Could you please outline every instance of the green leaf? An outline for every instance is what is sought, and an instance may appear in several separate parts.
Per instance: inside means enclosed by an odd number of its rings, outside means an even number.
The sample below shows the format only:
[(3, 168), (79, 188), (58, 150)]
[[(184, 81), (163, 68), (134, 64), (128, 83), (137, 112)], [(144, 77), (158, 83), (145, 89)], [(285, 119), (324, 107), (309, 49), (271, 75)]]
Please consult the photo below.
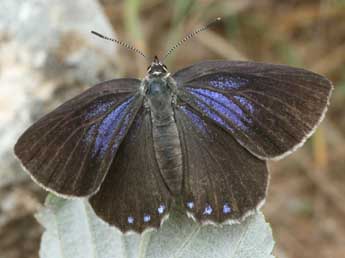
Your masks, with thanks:
[(238, 224), (218, 226), (212, 225), (200, 225), (179, 211), (172, 212), (167, 220), (165, 220), (160, 229), (147, 231), (140, 235), (132, 233), (125, 235), (115, 228), (109, 226), (97, 217), (86, 200), (76, 199), (70, 200), (62, 199), (51, 194), (46, 199), (45, 207), (36, 216), (39, 221), (46, 229), (42, 237), (40, 252), (40, 258), (132, 258), (136, 257), (145, 258), (149, 257), (156, 258), (177, 258), (181, 257), (196, 258), (218, 258), (247, 258), (251, 257), (258, 258), (270, 258), (274, 243), (270, 226), (265, 222), (264, 217), (260, 212), (248, 217), (243, 223)]

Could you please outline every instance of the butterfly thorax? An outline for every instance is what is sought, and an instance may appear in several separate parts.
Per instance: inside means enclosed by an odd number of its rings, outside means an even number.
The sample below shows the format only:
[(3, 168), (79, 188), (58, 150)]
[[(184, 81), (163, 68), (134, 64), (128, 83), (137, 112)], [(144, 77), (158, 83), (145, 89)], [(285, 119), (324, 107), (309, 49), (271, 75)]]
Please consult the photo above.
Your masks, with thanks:
[(142, 93), (145, 97), (145, 106), (151, 112), (152, 126), (152, 133), (154, 141), (155, 156), (162, 176), (171, 193), (176, 195), (181, 194), (183, 173), (182, 168), (182, 155), (180, 142), (177, 128), (174, 116), (174, 106), (176, 95), (176, 83), (164, 65), (162, 65), (157, 59), (156, 63), (155, 60), (148, 69), (148, 75), (143, 79), (141, 89), (142, 89)]
[(174, 97), (174, 94), (166, 78), (161, 78), (150, 78), (145, 82), (146, 86), (146, 106), (150, 108), (152, 114), (155, 121), (159, 122), (163, 122), (169, 120), (173, 115), (172, 105), (172, 101)]

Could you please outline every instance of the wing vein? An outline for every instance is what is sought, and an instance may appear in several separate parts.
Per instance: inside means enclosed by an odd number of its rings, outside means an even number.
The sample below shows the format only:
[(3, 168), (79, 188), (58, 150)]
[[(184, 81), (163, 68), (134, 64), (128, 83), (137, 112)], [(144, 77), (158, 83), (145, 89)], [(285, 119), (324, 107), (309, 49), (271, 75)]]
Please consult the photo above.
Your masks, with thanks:
[[(273, 116), (275, 116), (279, 117), (280, 120), (284, 122), (284, 123), (289, 125), (291, 122), (281, 116), (278, 115), (269, 109), (265, 106), (256, 101), (256, 100), (245, 94), (237, 94), (249, 100), (250, 100), (254, 103), (262, 107), (267, 112)], [(289, 112), (296, 120), (301, 122), (306, 128), (310, 129), (308, 124), (301, 120), (296, 116), (294, 114), (294, 112)], [(295, 138), (294, 134), (293, 136), (288, 130), (287, 131), (284, 127), (280, 126), (286, 134), (298, 141), (300, 140), (296, 138)], [(297, 113), (297, 109), (296, 111), (295, 113)]]

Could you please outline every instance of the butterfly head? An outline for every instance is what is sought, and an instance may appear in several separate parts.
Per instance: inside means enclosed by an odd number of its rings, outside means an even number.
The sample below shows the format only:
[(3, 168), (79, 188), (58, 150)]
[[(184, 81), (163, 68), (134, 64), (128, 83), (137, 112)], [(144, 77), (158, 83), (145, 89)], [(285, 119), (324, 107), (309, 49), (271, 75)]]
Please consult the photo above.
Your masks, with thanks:
[(167, 68), (164, 64), (160, 62), (157, 56), (155, 56), (153, 61), (149, 67), (147, 68), (147, 72), (149, 77), (164, 77), (168, 75), (169, 73)]
[(141, 83), (141, 92), (146, 98), (147, 104), (150, 108), (153, 115), (156, 120), (159, 117), (167, 117), (171, 116), (171, 104), (174, 98), (176, 84), (174, 80), (168, 71), (166, 66), (155, 56), (153, 61), (147, 70), (147, 74)]

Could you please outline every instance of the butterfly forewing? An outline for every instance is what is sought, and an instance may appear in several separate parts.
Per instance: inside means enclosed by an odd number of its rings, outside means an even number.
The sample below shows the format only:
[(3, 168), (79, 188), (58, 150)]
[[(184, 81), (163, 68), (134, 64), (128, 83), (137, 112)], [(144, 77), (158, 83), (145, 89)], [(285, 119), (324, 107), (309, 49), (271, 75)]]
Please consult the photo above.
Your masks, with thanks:
[(110, 224), (116, 225), (122, 232), (131, 231), (141, 232), (149, 227), (153, 227), (158, 228), (163, 218), (168, 212), (171, 200), (171, 196), (167, 188), (162, 179), (155, 155), (152, 134), (151, 117), (149, 111), (143, 108), (138, 113), (127, 135), (121, 145), (110, 169), (99, 191), (90, 200), (92, 206), (97, 214)]
[(28, 129), (19, 139), (15, 146), (15, 153), (29, 173), (35, 180), (46, 188), (59, 194), (70, 196), (84, 196), (89, 195), (97, 191), (109, 168), (119, 146), (127, 132), (138, 110), (142, 105), (142, 98), (138, 92), (140, 81), (133, 79), (122, 79), (105, 82), (97, 85), (62, 105), (52, 112), (42, 118)]
[(187, 211), (193, 215), (198, 221), (211, 221), (219, 223), (228, 220), (238, 221), (257, 208), (263, 201), (265, 197), (268, 180), (268, 176), (266, 162), (257, 158), (240, 145), (230, 134), (220, 127), (215, 124), (212, 120), (204, 116), (199, 112), (186, 104), (179, 106), (175, 109), (175, 117), (180, 135), (183, 157), (184, 171), (183, 202)]
[(178, 72), (173, 76), (178, 85), (178, 97), (209, 118), (235, 137), (239, 143), (260, 158), (278, 158), (291, 151), (298, 146), (310, 135), (325, 113), (332, 87), (331, 83), (324, 77), (306, 70), (280, 65), (246, 62), (209, 61), (193, 65)]

